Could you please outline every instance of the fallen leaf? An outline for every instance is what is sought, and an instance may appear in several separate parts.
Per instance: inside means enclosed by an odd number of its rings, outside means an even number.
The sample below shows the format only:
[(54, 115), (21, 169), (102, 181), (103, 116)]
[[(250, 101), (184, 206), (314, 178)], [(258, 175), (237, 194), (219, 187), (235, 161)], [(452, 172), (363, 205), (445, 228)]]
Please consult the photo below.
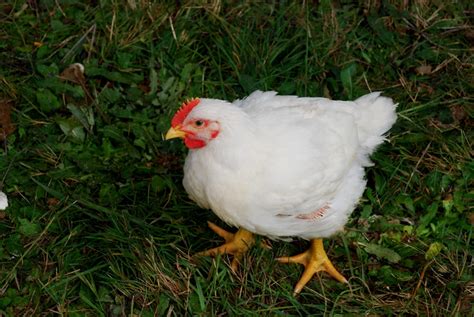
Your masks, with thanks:
[(418, 75), (428, 75), (432, 73), (432, 67), (429, 65), (424, 65), (417, 67), (415, 70)]
[(178, 156), (165, 153), (158, 153), (158, 154), (155, 161), (157, 165), (165, 168), (171, 170), (180, 170), (182, 167), (182, 163), (179, 157)]
[(474, 212), (472, 212), (468, 214), (468, 219), (470, 224), (474, 226)]
[(428, 94), (433, 94), (434, 92), (434, 88), (429, 85), (422, 83), (420, 83), (420, 88), (425, 89)]
[(435, 118), (431, 118), (428, 120), (428, 124), (433, 127), (440, 129), (450, 129), (455, 128), (455, 124), (447, 124), (443, 123), (439, 120)]
[(93, 98), (89, 91), (84, 73), (85, 69), (84, 65), (80, 63), (75, 63), (70, 65), (65, 69), (63, 71), (59, 76), (60, 80), (69, 81), (74, 83), (80, 85), (86, 96), (86, 103), (90, 105), (93, 100)]
[(430, 260), (437, 256), (444, 248), (444, 246), (443, 244), (438, 242), (433, 242), (435, 243), (431, 243), (426, 253), (425, 254), (425, 259)]
[(86, 81), (84, 74), (84, 66), (80, 63), (75, 63), (70, 65), (59, 75), (60, 79), (70, 81), (76, 83), (76, 84), (85, 85)]
[(464, 36), (469, 40), (474, 40), (474, 29), (470, 28), (468, 29), (464, 32)]
[(14, 131), (14, 127), (11, 121), (11, 109), (14, 101), (5, 99), (0, 99), (0, 140), (5, 140), (7, 136), (13, 132)]
[(56, 206), (59, 205), (60, 201), (59, 199), (55, 198), (48, 198), (47, 201), (48, 206), (51, 208)]
[(5, 4), (2, 9), (4, 10), (2, 10), (5, 15), (9, 15), (13, 10), (13, 5), (9, 4)]
[(459, 105), (453, 105), (449, 107), (453, 118), (456, 122), (462, 121), (463, 119), (467, 118), (468, 115), (466, 111), (463, 106)]
[(151, 89), (150, 86), (150, 84), (149, 80), (146, 80), (142, 82), (143, 83), (138, 84), (138, 88), (143, 92), (146, 94), (150, 93)]

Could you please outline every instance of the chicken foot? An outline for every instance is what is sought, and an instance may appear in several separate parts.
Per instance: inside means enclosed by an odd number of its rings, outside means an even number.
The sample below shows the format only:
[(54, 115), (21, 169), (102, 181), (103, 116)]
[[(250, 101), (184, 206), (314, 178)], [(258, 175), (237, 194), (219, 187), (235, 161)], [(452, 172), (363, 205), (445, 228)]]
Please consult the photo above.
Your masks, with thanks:
[(284, 263), (298, 263), (304, 265), (305, 267), (304, 273), (296, 285), (294, 291), (294, 295), (299, 294), (303, 288), (309, 281), (316, 272), (325, 271), (334, 278), (340, 282), (347, 283), (347, 279), (337, 271), (327, 256), (323, 244), (322, 239), (312, 239), (310, 247), (306, 252), (290, 257), (283, 257), (277, 258), (277, 261)]
[(231, 269), (235, 272), (245, 252), (247, 252), (255, 243), (255, 239), (254, 234), (242, 228), (239, 229), (236, 233), (232, 233), (218, 226), (211, 222), (208, 222), (208, 227), (212, 230), (225, 240), (225, 244), (218, 247), (197, 253), (196, 255), (201, 256), (215, 256), (219, 254), (230, 254), (234, 256), (234, 257), (231, 263)]

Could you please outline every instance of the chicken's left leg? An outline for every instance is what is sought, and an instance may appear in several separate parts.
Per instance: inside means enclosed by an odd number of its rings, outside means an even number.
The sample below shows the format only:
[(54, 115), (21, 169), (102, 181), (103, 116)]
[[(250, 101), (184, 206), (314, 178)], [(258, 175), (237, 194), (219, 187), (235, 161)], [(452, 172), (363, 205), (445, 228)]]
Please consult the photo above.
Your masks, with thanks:
[(254, 234), (246, 230), (241, 228), (235, 233), (231, 233), (212, 223), (208, 221), (208, 226), (215, 232), (220, 236), (225, 239), (226, 243), (218, 247), (197, 253), (198, 256), (215, 256), (218, 254), (230, 254), (234, 256), (231, 265), (232, 270), (235, 271), (243, 255), (248, 249), (254, 245), (255, 241)]
[(305, 271), (295, 287), (294, 292), (295, 295), (299, 293), (317, 271), (326, 271), (337, 280), (343, 283), (347, 283), (347, 281), (335, 268), (327, 256), (323, 244), (322, 239), (313, 239), (311, 242), (310, 248), (305, 252), (295, 256), (289, 257), (283, 257), (277, 258), (278, 261), (284, 263), (298, 263), (305, 266)]

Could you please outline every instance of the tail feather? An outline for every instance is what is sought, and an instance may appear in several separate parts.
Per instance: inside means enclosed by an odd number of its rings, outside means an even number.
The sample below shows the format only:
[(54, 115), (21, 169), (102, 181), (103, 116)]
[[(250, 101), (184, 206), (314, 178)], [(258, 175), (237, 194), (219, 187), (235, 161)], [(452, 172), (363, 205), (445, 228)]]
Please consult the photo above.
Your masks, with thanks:
[(395, 104), (391, 98), (381, 96), (381, 92), (375, 92), (362, 96), (354, 101), (359, 105), (358, 114), (359, 137), (362, 145), (366, 150), (366, 154), (372, 153), (378, 145), (380, 145), (385, 139), (384, 135), (392, 126), (395, 123), (397, 116), (395, 111), (398, 104)]

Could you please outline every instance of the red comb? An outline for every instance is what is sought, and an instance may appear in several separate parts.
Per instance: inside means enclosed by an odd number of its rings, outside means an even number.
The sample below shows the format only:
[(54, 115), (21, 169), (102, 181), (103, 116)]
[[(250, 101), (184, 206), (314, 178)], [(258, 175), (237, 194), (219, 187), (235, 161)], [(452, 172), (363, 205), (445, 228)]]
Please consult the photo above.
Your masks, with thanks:
[(195, 106), (199, 104), (200, 100), (199, 98), (194, 98), (183, 103), (179, 110), (178, 110), (172, 119), (171, 124), (172, 127), (176, 127), (178, 125), (182, 124), (185, 119)]

